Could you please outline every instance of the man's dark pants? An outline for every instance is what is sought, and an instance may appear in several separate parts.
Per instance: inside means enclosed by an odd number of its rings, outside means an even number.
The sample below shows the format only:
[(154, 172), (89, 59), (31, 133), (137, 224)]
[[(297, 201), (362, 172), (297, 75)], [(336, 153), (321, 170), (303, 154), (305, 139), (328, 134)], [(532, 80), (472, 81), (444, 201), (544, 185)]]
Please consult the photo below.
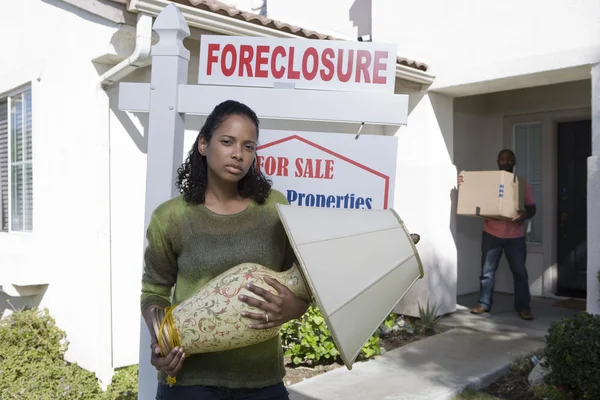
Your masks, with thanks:
[(525, 237), (506, 239), (496, 237), (486, 232), (483, 232), (481, 245), (482, 257), (482, 271), (480, 279), (480, 294), (479, 305), (489, 311), (492, 309), (495, 274), (498, 268), (503, 251), (506, 257), (513, 276), (514, 288), (514, 306), (517, 313), (530, 307), (530, 295), (526, 262), (527, 250)]

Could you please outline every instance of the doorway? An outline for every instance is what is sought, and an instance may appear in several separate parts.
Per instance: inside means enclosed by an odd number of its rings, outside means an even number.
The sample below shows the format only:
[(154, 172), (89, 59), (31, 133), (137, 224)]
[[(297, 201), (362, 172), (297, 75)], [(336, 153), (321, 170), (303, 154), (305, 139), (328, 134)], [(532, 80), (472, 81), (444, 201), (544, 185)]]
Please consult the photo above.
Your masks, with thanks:
[(559, 123), (557, 127), (558, 144), (557, 149), (557, 197), (557, 223), (557, 295), (579, 298), (585, 298), (587, 290), (587, 159), (591, 154), (591, 120), (578, 121)]

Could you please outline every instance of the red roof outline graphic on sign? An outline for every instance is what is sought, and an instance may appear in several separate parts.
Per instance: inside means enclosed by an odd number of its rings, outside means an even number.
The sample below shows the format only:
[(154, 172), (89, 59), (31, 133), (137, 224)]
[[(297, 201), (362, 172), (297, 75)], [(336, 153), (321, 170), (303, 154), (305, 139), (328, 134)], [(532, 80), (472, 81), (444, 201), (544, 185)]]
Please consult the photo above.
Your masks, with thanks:
[(384, 209), (387, 209), (388, 205), (389, 183), (390, 178), (386, 175), (360, 163), (324, 147), (297, 135), (291, 135), (257, 147), (257, 150), (261, 150), (270, 147), (293, 140), (298, 140), (315, 148), (329, 154), (346, 162), (383, 179), (384, 181)]

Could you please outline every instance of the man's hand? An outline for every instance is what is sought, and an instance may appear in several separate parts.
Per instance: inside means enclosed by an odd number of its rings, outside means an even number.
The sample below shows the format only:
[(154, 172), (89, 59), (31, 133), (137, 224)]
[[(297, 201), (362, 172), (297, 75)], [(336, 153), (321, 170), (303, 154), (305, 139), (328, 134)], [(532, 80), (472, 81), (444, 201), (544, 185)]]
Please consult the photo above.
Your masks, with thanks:
[(519, 212), (518, 216), (512, 219), (513, 222), (521, 222), (526, 220), (528, 216), (528, 213), (525, 211), (519, 211)]

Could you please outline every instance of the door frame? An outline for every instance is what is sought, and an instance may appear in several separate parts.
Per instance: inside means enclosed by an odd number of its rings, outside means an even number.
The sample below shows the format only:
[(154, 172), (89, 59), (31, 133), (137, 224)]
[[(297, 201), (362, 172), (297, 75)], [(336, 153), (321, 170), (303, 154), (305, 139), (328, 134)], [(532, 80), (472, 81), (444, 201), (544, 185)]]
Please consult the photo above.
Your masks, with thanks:
[(541, 133), (542, 185), (541, 192), (544, 200), (537, 209), (537, 213), (541, 214), (544, 224), (542, 239), (542, 243), (527, 243), (527, 253), (542, 253), (544, 271), (542, 278), (542, 293), (544, 297), (556, 298), (558, 271), (557, 260), (558, 220), (557, 215), (558, 176), (557, 172), (558, 134), (558, 123), (569, 122), (587, 119), (591, 119), (592, 115), (591, 107), (560, 110), (556, 110), (534, 113), (506, 115), (503, 119), (503, 140), (504, 146), (514, 150), (514, 139), (513, 128), (514, 124), (533, 123), (541, 123)]
[[(558, 161), (558, 153), (559, 155), (558, 146), (558, 125), (565, 123), (575, 123), (580, 122), (589, 121), (590, 125), (590, 141), (592, 133), (591, 130), (591, 125), (592, 121), (590, 116), (590, 118), (580, 118), (572, 120), (566, 121), (556, 121), (556, 144), (557, 144), (555, 156), (557, 157), (557, 165), (556, 163), (557, 173), (556, 180), (557, 190), (555, 194), (555, 201), (558, 206), (558, 200), (559, 195), (558, 190), (558, 170), (559, 166)], [(558, 228), (559, 220), (558, 213), (557, 211), (555, 216), (557, 221), (555, 226), (556, 230), (556, 236), (557, 238), (556, 243), (556, 247), (557, 261), (558, 259)], [(559, 277), (558, 270), (558, 261), (556, 265), (556, 291), (557, 297), (559, 292), (558, 287), (558, 281)], [(583, 299), (587, 299), (587, 289), (583, 298)], [(561, 296), (575, 297), (575, 296), (564, 294)], [(586, 265), (586, 282), (587, 280), (587, 263)], [(587, 186), (587, 175), (586, 173), (585, 181)], [(587, 207), (587, 192), (586, 194), (586, 209)], [(592, 155), (591, 152), (591, 144), (590, 146), (590, 155), (588, 158)], [(589, 219), (586, 215), (586, 224)], [(587, 242), (587, 229), (586, 231), (586, 244)], [(570, 289), (566, 289), (567, 292)], [(563, 294), (565, 291), (563, 289)]]

